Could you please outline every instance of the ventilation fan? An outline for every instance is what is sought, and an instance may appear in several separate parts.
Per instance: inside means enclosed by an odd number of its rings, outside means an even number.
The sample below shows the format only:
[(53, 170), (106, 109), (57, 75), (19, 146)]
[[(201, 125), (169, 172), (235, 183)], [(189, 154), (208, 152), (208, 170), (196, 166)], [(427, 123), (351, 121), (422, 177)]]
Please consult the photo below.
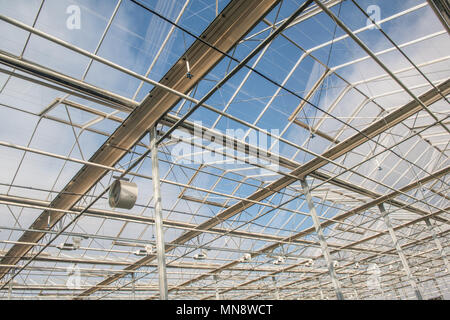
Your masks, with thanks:
[(138, 192), (138, 188), (136, 184), (132, 182), (127, 181), (118, 179), (116, 179), (111, 186), (109, 196), (109, 204), (111, 208), (132, 209), (137, 199)]

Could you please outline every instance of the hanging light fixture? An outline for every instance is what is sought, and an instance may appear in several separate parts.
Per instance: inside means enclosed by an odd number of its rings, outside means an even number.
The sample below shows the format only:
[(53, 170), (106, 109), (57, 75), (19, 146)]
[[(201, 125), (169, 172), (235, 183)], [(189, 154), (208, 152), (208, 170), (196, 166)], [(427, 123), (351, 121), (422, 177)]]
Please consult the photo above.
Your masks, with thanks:
[(194, 255), (194, 259), (197, 260), (205, 260), (207, 257), (206, 251), (205, 250), (201, 250), (201, 252)]
[(242, 262), (251, 261), (252, 256), (251, 255), (250, 253), (246, 253), (240, 260)]
[(137, 250), (132, 253), (137, 256), (147, 256), (153, 254), (154, 254), (155, 250), (154, 246), (150, 245), (146, 245), (145, 248), (142, 248)]
[(307, 268), (308, 267), (312, 267), (314, 264), (314, 260), (312, 259), (308, 259), (306, 263)]
[(276, 260), (273, 261), (273, 264), (277, 265), (284, 264), (286, 260), (287, 259), (283, 256), (278, 256)]
[(57, 244), (57, 248), (60, 250), (67, 251), (72, 251), (77, 249), (76, 245), (72, 244), (74, 243), (65, 242), (63, 243), (62, 243), (58, 245)]

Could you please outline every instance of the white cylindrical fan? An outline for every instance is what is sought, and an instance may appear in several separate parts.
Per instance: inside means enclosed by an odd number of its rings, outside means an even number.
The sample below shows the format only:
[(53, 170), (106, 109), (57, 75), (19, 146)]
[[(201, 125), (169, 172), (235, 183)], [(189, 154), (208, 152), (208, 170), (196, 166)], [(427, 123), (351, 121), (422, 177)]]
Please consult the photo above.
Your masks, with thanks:
[(109, 206), (113, 208), (132, 209), (137, 199), (138, 192), (138, 188), (135, 183), (122, 180), (115, 180), (110, 189), (109, 198)]

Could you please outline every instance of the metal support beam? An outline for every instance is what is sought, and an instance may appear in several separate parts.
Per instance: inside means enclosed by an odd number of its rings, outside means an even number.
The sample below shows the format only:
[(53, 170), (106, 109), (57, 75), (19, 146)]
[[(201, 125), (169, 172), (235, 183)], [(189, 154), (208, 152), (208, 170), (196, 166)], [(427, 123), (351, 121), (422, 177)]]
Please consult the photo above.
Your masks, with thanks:
[(159, 167), (158, 159), (157, 134), (156, 125), (150, 130), (150, 141), (152, 169), (153, 195), (154, 200), (155, 214), (156, 243), (159, 280), (160, 300), (168, 300), (167, 277), (166, 273), (165, 250), (164, 237), (162, 213), (161, 194), (160, 186)]
[[(8, 300), (11, 300), (12, 291), (12, 287), (13, 283), (12, 280), (9, 284), (8, 289)], [(15, 270), (11, 270), (11, 273), (15, 272), (13, 271)]]
[(408, 263), (405, 255), (399, 243), (387, 212), (386, 211), (382, 202), (378, 207), (383, 218), (395, 247), (396, 251), (399, 256), (405, 272), (410, 283), (416, 295), (418, 300), (423, 300), (422, 295), (417, 284), (417, 283), (412, 274)]
[(448, 273), (449, 268), (448, 259), (444, 249), (442, 246), (440, 241), (429, 219), (425, 219), (425, 222), (431, 234), (441, 256), (444, 262), (444, 264)]
[(350, 277), (350, 281), (353, 287), (354, 295), (354, 299), (352, 300), (359, 300), (359, 295), (354, 282), (353, 279), (353, 277)]
[[(285, 237), (260, 233), (214, 227), (203, 231), (206, 232), (227, 235), (250, 239), (254, 239), (272, 242), (288, 243), (293, 244), (313, 246), (318, 246), (317, 242), (306, 240), (296, 240), (284, 242)], [(148, 217), (101, 209), (88, 209), (85, 213), (86, 216), (138, 223), (151, 225), (155, 223), (154, 217)], [(51, 202), (40, 200), (4, 195), (0, 195), (0, 204), (31, 208), (35, 209), (52, 210), (49, 206)], [(196, 224), (172, 220), (164, 219), (163, 224), (167, 227), (185, 230), (197, 230), (198, 225)], [(86, 207), (73, 207), (72, 210), (64, 210), (63, 213), (74, 215), (82, 211)], [(25, 229), (19, 231), (30, 232), (41, 232), (54, 234), (55, 231), (36, 229)], [(338, 244), (330, 244), (330, 247), (338, 248)], [(183, 214), (184, 212), (176, 210), (170, 211)], [(154, 209), (154, 206), (145, 206), (145, 208)], [(69, 235), (64, 232), (63, 235)], [(167, 211), (165, 208), (163, 211)]]
[[(280, 32), (286, 28), (292, 20), (299, 15), (305, 10), (307, 9), (312, 0), (307, 0), (292, 14), (288, 20), (279, 27), (263, 41), (224, 78), (218, 83), (222, 83), (224, 79), (228, 79), (231, 74), (235, 73), (239, 69), (245, 65), (241, 62), (247, 63), (249, 59), (271, 42), (276, 36)], [(195, 108), (204, 103), (204, 99), (210, 95), (220, 87), (216, 84), (196, 105), (169, 129), (157, 142), (160, 142), (184, 121), (186, 116), (188, 116)], [(182, 244), (197, 236), (201, 232), (195, 231), (189, 231), (173, 241), (174, 242), (165, 249), (170, 250), (174, 249), (173, 244)], [(217, 216), (206, 221), (197, 227), (201, 228), (203, 227), (209, 229), (220, 223), (222, 217), (218, 215)], [(121, 275), (113, 276), (104, 280), (101, 284), (112, 283), (121, 277)], [(142, 263), (148, 262), (148, 258), (144, 258), (129, 267), (131, 269), (139, 268)], [(95, 286), (85, 292), (81, 296), (85, 296), (97, 291)], [(245, 20), (245, 23), (248, 23), (248, 16), (242, 16), (241, 12), (241, 18)], [(244, 2), (247, 5), (252, 3), (253, 1), (248, 0)], [(241, 211), (246, 209), (245, 206), (239, 205)], [(229, 210), (234, 211), (236, 207), (232, 206)], [(135, 113), (134, 117), (139, 117), (139, 113)], [(126, 122), (121, 126), (129, 126)], [(241, 200), (247, 202), (248, 202), (249, 198)], [(257, 2), (264, 7), (261, 1)], [(248, 14), (254, 15), (254, 11)], [(134, 127), (131, 133), (135, 133)], [(263, 193), (267, 190), (261, 189)], [(248, 11), (248, 6), (244, 8)], [(126, 120), (129, 120), (133, 115), (132, 115)], [(130, 134), (130, 133), (127, 129), (127, 133)], [(151, 98), (150, 101), (154, 101)], [(223, 211), (222, 213), (219, 215), (223, 215)]]
[(132, 275), (132, 290), (133, 300), (136, 300), (135, 279), (135, 274), (134, 272), (130, 275)]
[(431, 279), (433, 280), (433, 283), (435, 286), (440, 297), (441, 295), (442, 297), (444, 296), (439, 286), (439, 284), (436, 279), (436, 278)]
[[(93, 155), (89, 161), (110, 166), (115, 165), (143, 136), (168, 110), (178, 103), (180, 96), (173, 93), (157, 85), (146, 97), (138, 107), (133, 110), (124, 122)], [(245, 1), (231, 1), (218, 17), (208, 26), (201, 36), (203, 41), (215, 45), (223, 52), (227, 52), (241, 40), (278, 2), (277, 0), (249, 0)], [(185, 95), (224, 57), (221, 53), (202, 42), (197, 40), (191, 46), (180, 58), (166, 74), (159, 83), (163, 86)], [(86, 194), (109, 170), (87, 166), (83, 166), (52, 202), (51, 207), (68, 210), (80, 200), (80, 194)], [(44, 211), (31, 225), (30, 229), (45, 229), (50, 216), (52, 228), (65, 214), (58, 212)], [(2, 260), (1, 264), (15, 264), (33, 247), (29, 245), (14, 245)], [(35, 243), (43, 238), (44, 233), (26, 232), (19, 239), (24, 242)], [(186, 79), (185, 74), (185, 63), (182, 59), (186, 56), (190, 57), (191, 72), (197, 76), (193, 79)], [(10, 268), (0, 268), (0, 280), (7, 274)], [(94, 291), (94, 288), (82, 294), (86, 295)], [(88, 94), (92, 88), (86, 88), (86, 93)], [(107, 282), (115, 280), (111, 278)]]
[[(329, 74), (330, 74), (330, 70), (326, 69), (319, 78), (313, 85), (302, 101), (299, 104), (292, 114), (290, 115), (288, 119), (289, 121), (293, 121), (302, 110), (306, 104), (316, 92), (317, 90), (324, 81)], [(311, 132), (314, 129), (310, 129)]]
[[(422, 109), (420, 104), (415, 101), (411, 102), (399, 108), (383, 118), (373, 123), (359, 133), (348, 138), (332, 148), (323, 153), (321, 157), (317, 157), (309, 161), (290, 172), (290, 176), (283, 177), (271, 183), (264, 189), (259, 190), (252, 194), (247, 199), (254, 201), (260, 201), (266, 198), (327, 164), (332, 160), (336, 159), (348, 152), (368, 141), (368, 140), (385, 131), (418, 112)], [(230, 218), (252, 206), (254, 202), (248, 201), (240, 201), (232, 206), (224, 210), (211, 219), (206, 221), (199, 226), (202, 229), (214, 227), (222, 221)], [(437, 101), (441, 98), (440, 94), (433, 89), (419, 97), (422, 101), (428, 105)], [(177, 243), (186, 242), (201, 233), (192, 231), (184, 234), (176, 240)], [(447, 81), (439, 86), (442, 92), (450, 92), (450, 81)], [(399, 192), (392, 192), (392, 197), (398, 196)], [(384, 199), (383, 196), (376, 201), (380, 201)], [(299, 178), (291, 178), (296, 175)]]
[(338, 300), (344, 300), (344, 298), (341, 290), (341, 286), (337, 277), (334, 267), (334, 262), (330, 254), (329, 249), (324, 236), (320, 221), (317, 215), (308, 184), (305, 178), (300, 180), (302, 186), (309, 209), (314, 225), (321, 247), (322, 253), (326, 261), (329, 272), (333, 285), (335, 289)]
[[(226, 147), (225, 141), (231, 141), (235, 150), (244, 150), (246, 154), (257, 156), (265, 153), (260, 151), (257, 148), (251, 147), (246, 143), (222, 134), (218, 131), (213, 130), (200, 126), (201, 130), (194, 130), (194, 124), (188, 121), (184, 121), (179, 125), (195, 136), (196, 132), (200, 132), (204, 135), (209, 136), (215, 136), (217, 141), (223, 141)], [(382, 195), (377, 194), (372, 191), (353, 185), (318, 171), (309, 174), (312, 178), (317, 178), (343, 188), (375, 199)], [(270, 152), (263, 159), (270, 162), (276, 160), (280, 162), (276, 163), (293, 171), (301, 165), (296, 162), (278, 155), (275, 158)], [(45, 78), (39, 73), (28, 70), (29, 73), (36, 77), (42, 77), (45, 79), (52, 79), (60, 85), (68, 85), (68, 81), (65, 76), (54, 71), (48, 71), (49, 74), (45, 73)], [(97, 110), (66, 100), (64, 102), (75, 108), (101, 116), (107, 117), (108, 115)], [(180, 118), (166, 113), (159, 123), (169, 126), (173, 126)], [(396, 200), (390, 199), (391, 203), (398, 207), (404, 207), (405, 209), (414, 213), (425, 214), (422, 210), (408, 206), (405, 207), (406, 204)], [(108, 96), (108, 92), (91, 88), (90, 93), (94, 95), (95, 99), (100, 99)], [(119, 97), (123, 102), (123, 108), (127, 108), (128, 104), (133, 108), (139, 105), (130, 99), (123, 97)], [(68, 86), (72, 90), (77, 90), (83, 83), (75, 79), (71, 79), (72, 83)], [(439, 86), (439, 90), (446, 94), (450, 91), (449, 85), (447, 85), (447, 82)], [(122, 123), (123, 119), (113, 116), (108, 119)], [(320, 131), (314, 131), (313, 133), (321, 136), (331, 141), (332, 139), (323, 136)], [(15, 73), (15, 77), (23, 78), (25, 76)], [(15, 59), (15, 63), (22, 64), (21, 60)], [(44, 117), (54, 120), (56, 119), (47, 115)], [(306, 129), (311, 130), (308, 126), (304, 126)], [(27, 81), (31, 81), (31, 78), (26, 78)], [(301, 126), (300, 122), (294, 122)], [(123, 109), (116, 108), (118, 111)], [(109, 101), (111, 104), (115, 101)], [(75, 95), (75, 92), (70, 93)], [(39, 84), (44, 85), (44, 83)]]
[(220, 296), (219, 289), (218, 290), (217, 285), (215, 291), (216, 296), (216, 300), (220, 300)]
[[(298, 171), (299, 175), (297, 178), (297, 176), (293, 177), (296, 182), (297, 180), (298, 179), (306, 179), (307, 176), (314, 177), (314, 173), (315, 171), (308, 173), (303, 172), (299, 172)], [(28, 229), (27, 231), (23, 230), (23, 232), (42, 232), (44, 233), (48, 231), (43, 231), (40, 229)], [(206, 227), (205, 232), (211, 231), (215, 228), (210, 225), (211, 224), (206, 224), (207, 229)], [(3, 265), (0, 264), (0, 267), (15, 268), (15, 264), (5, 265), (7, 264)], [(158, 153), (157, 148), (156, 150), (156, 145), (154, 142), (153, 148), (151, 148), (156, 154), (157, 155)], [(250, 205), (252, 205), (257, 202), (253, 200), (253, 201), (246, 199), (240, 199), (245, 202), (249, 201), (254, 203)], [(47, 210), (50, 212), (57, 212), (57, 211), (50, 208), (45, 208), (46, 212)], [(143, 127), (145, 131), (140, 133), (144, 133), (149, 129), (145, 129), (147, 128), (141, 126), (138, 130), (142, 130)], [(345, 288), (345, 283), (343, 278), (339, 279), (341, 280), (343, 286), (341, 287)], [(384, 201), (382, 200), (379, 202), (378, 203), (382, 205), (383, 202), (387, 202), (385, 197)], [(354, 246), (359, 240), (352, 243), (348, 246)], [(325, 242), (325, 245), (328, 245), (331, 249), (333, 246), (333, 245), (329, 243), (328, 244)], [(59, 212), (66, 214), (67, 214), (69, 210), (64, 210), (67, 212), (61, 211)], [(168, 244), (168, 250), (172, 250), (169, 248), (173, 245), (172, 244)], [(164, 238), (162, 235), (162, 245), (164, 246)], [(27, 244), (24, 242), (17, 242), (17, 244)], [(327, 161), (328, 162), (330, 158), (324, 158), (323, 160)], [(396, 228), (392, 228), (391, 226), (392, 231), (394, 232), (398, 226)], [(194, 229), (196, 230), (191, 230), (194, 231), (201, 231), (201, 229)], [(330, 257), (332, 253), (333, 255), (333, 251), (329, 251)], [(309, 195), (311, 198), (311, 190), (309, 190)], [(182, 125), (183, 123), (183, 121), (182, 121), (178, 124)], [(154, 129), (153, 126), (146, 127)], [(307, 187), (308, 187), (306, 180), (304, 181)], [(276, 285), (275, 289), (280, 290), (280, 288), (279, 289)], [(134, 281), (133, 282), (133, 293), (134, 291)], [(164, 250), (162, 250), (163, 256), (164, 258)], [(158, 197), (159, 202), (161, 201), (160, 197)], [(49, 212), (48, 217), (50, 220), (50, 214)], [(320, 221), (319, 223), (319, 229), (321, 226)], [(134, 271), (132, 274), (134, 280)], [(416, 280), (420, 282), (420, 278), (419, 278)], [(437, 90), (439, 93), (440, 91), (435, 88), (433, 89)], [(134, 132), (134, 128), (130, 130)], [(22, 255), (22, 260), (25, 256), (27, 255), (23, 256)], [(12, 280), (9, 284), (11, 285), (12, 284)], [(127, 121), (127, 126), (129, 126), (129, 124)], [(108, 169), (107, 167), (107, 170), (114, 170), (112, 169)], [(78, 184), (80, 179), (77, 181), (76, 181)], [(161, 221), (161, 225), (163, 223), (162, 219)], [(405, 261), (407, 256), (405, 254)], [(132, 136), (135, 133), (131, 133)], [(297, 166), (296, 167), (292, 169), (295, 170)], [(326, 273), (328, 271), (324, 271), (326, 275)], [(212, 287), (210, 290), (214, 290)], [(373, 201), (371, 204), (374, 205)], [(156, 122), (156, 117), (154, 121)], [(156, 158), (156, 162), (158, 162), (158, 161)], [(34, 245), (34, 243), (30, 243), (33, 245)], [(335, 271), (335, 276), (336, 274), (336, 269)], [(231, 206), (228, 206), (227, 209)], [(319, 221), (319, 218), (316, 219)], [(129, 269), (132, 270), (136, 270), (134, 269)], [(164, 180), (162, 180), (163, 182), (164, 184)], [(155, 191), (155, 195), (156, 197), (156, 193)], [(61, 220), (58, 222), (62, 222)], [(11, 253), (9, 256), (11, 257)], [(0, 268), (0, 272), (1, 274), (1, 270)], [(126, 274), (125, 270), (124, 273), (125, 274)], [(166, 282), (166, 286), (167, 288), (167, 284)], [(75, 182), (75, 179), (74, 181), (71, 182)], [(73, 206), (72, 209), (70, 210), (73, 210)], [(147, 151), (150, 152), (150, 151), (151, 150)], [(309, 168), (307, 167), (306, 167), (307, 169)], [(337, 178), (339, 176), (338, 174)], [(377, 205), (376, 202), (375, 205)], [(315, 210), (314, 213), (316, 213)], [(427, 220), (429, 219), (427, 218), (426, 218)], [(315, 231), (314, 228), (313, 231)], [(435, 239), (435, 237), (432, 238)], [(438, 243), (439, 245), (441, 244), (439, 243)], [(334, 267), (333, 264), (332, 267)], [(416, 276), (418, 275), (416, 274), (415, 274)], [(153, 163), (155, 162), (154, 160)], [(159, 182), (161, 181), (156, 181)], [(62, 229), (62, 224), (61, 227)], [(387, 233), (386, 231), (385, 234)], [(37, 254), (36, 257), (38, 256)], [(338, 149), (337, 151), (339, 151)], [(155, 157), (157, 158), (157, 156)], [(405, 156), (404, 158), (406, 158)], [(299, 164), (298, 166), (300, 166)], [(320, 168), (319, 166), (318, 168)], [(379, 198), (378, 200), (380, 200)], [(60, 210), (62, 210), (61, 208)], [(88, 212), (87, 210), (86, 212)], [(222, 213), (221, 211), (220, 213)], [(323, 221), (322, 219), (321, 221)], [(332, 223), (334, 223), (333, 221)], [(50, 229), (49, 231), (51, 231)], [(162, 232), (160, 233), (162, 234)], [(324, 240), (325, 241), (325, 237)], [(187, 239), (186, 241), (188, 241)], [(405, 248), (404, 246), (403, 248)], [(91, 249), (90, 247), (89, 249)], [(342, 250), (341, 248), (340, 250)], [(157, 287), (156, 289), (158, 289)], [(152, 111), (153, 113), (153, 110)], [(155, 135), (156, 137), (156, 134)], [(314, 191), (314, 188), (313, 189)], [(206, 205), (206, 202), (205, 203)], [(84, 211), (83, 212), (84, 214)], [(13, 215), (14, 217), (14, 214)], [(317, 215), (316, 216), (317, 218)], [(424, 219), (425, 221), (425, 218)], [(395, 233), (394, 234), (395, 236)], [(431, 239), (431, 236), (430, 237)], [(320, 256), (319, 257), (320, 259)], [(167, 279), (166, 280), (167, 282)], [(281, 289), (282, 290), (282, 287)]]
[[(0, 63), (15, 69), (38, 77), (48, 82), (44, 86), (88, 100), (127, 112), (132, 111), (136, 106), (134, 102), (130, 99), (125, 98), (121, 96), (71, 77), (42, 66), (35, 64), (31, 62), (22, 60), (4, 53), (0, 49)], [(2, 72), (20, 78), (24, 79), (20, 74), (9, 72), (5, 72), (2, 69)], [(44, 85), (34, 80), (33, 82), (42, 85)], [(49, 83), (53, 83), (57, 84), (56, 86)]]
[(447, 32), (448, 33), (450, 34), (450, 6), (448, 2), (449, 1), (443, 0), (445, 1), (439, 0), (426, 0)]
[(280, 300), (280, 291), (278, 286), (277, 281), (275, 276), (272, 276), (272, 280), (274, 284), (275, 290), (275, 298), (276, 300)]
[[(340, 221), (358, 213), (363, 212), (387, 200), (392, 203), (392, 197), (398, 196), (398, 191), (394, 192), (378, 198), (368, 203), (334, 217), (333, 220)], [(425, 177), (406, 186), (401, 189), (402, 192), (407, 192), (415, 188), (447, 173), (450, 171), (450, 167), (434, 173), (432, 175)], [(314, 226), (301, 231), (298, 233), (284, 238), (285, 242), (290, 243), (295, 240), (306, 236), (313, 233), (315, 230)], [(436, 216), (449, 210), (450, 208), (442, 209), (431, 214), (414, 220), (394, 228), (394, 230), (400, 229), (411, 225), (431, 216)], [(373, 239), (378, 237), (384, 234), (384, 231), (354, 242), (350, 244), (341, 247), (334, 252), (336, 252)], [(255, 256), (269, 252), (271, 252), (277, 248), (280, 244), (271, 244), (252, 254)], [(215, 273), (232, 267), (239, 263), (239, 259), (223, 265), (216, 269), (211, 271), (210, 273)], [(204, 274), (196, 278), (189, 280), (182, 284), (177, 286), (177, 288), (191, 284), (196, 281), (203, 279), (206, 275)], [(237, 287), (241, 287), (268, 277), (267, 275), (257, 279), (253, 279), (248, 282), (240, 284), (227, 291), (230, 291)], [(320, 224), (322, 228), (328, 227), (336, 221), (325, 221)], [(282, 270), (285, 273), (294, 267), (292, 265)], [(389, 249), (385, 254), (391, 252)]]
[[(321, 276), (314, 274), (285, 284), (282, 289), (293, 286), (293, 285), (304, 282), (310, 280), (317, 279)], [(404, 247), (410, 247), (422, 243), (426, 242), (432, 239), (431, 235), (426, 237), (421, 238), (405, 244)], [(375, 255), (371, 255), (359, 261), (362, 262), (369, 262), (378, 257)], [(277, 273), (286, 272), (290, 272), (291, 265), (289, 268), (285, 268), (281, 270), (277, 271)], [(245, 298), (247, 299), (254, 298), (260, 295), (264, 293), (259, 293)], [(395, 251), (395, 247), (384, 251), (384, 253), (390, 253)], [(447, 234), (450, 230), (439, 233), (439, 236), (443, 236)], [(255, 279), (250, 283), (254, 283), (263, 279), (261, 278)], [(320, 288), (320, 285), (325, 286), (331, 282), (327, 282), (325, 283), (319, 284), (318, 288)], [(349, 263), (342, 268), (338, 271), (342, 271), (343, 268), (347, 268), (351, 265)], [(302, 287), (298, 290), (308, 290), (311, 288)], [(328, 272), (323, 270), (322, 275), (324, 275)], [(420, 253), (414, 256), (419, 256), (423, 254)], [(361, 294), (360, 295), (361, 299), (364, 299)], [(235, 290), (232, 288), (227, 291)], [(393, 229), (395, 229), (402, 226), (398, 226)], [(241, 284), (240, 288), (244, 287)], [(346, 277), (345, 280), (350, 277)], [(268, 291), (272, 291), (272, 289)]]
[(219, 287), (218, 286), (219, 277), (218, 275), (214, 275), (213, 277), (215, 281), (215, 292), (216, 300), (221, 300)]

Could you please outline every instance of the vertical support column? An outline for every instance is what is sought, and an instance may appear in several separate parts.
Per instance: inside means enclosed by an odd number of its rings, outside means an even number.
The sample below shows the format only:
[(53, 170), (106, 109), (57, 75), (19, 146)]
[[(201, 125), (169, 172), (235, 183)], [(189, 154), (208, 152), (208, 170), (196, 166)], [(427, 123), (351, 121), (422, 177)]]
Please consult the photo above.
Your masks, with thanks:
[(396, 283), (394, 281), (389, 288), (389, 286), (387, 283), (387, 287), (388, 287), (386, 291), (387, 293), (387, 297), (388, 299), (391, 295), (392, 296), (392, 300), (401, 300), (401, 295), (399, 291), (398, 291), (396, 287)]
[(437, 290), (436, 291), (438, 292), (439, 296), (444, 297), (444, 296), (440, 288), (439, 284), (435, 278), (432, 279), (435, 286)]
[(353, 277), (350, 277), (350, 280), (352, 284), (355, 296), (355, 299), (353, 300), (359, 300), (359, 297), (358, 292), (356, 288), (355, 284), (353, 280)]
[(403, 296), (406, 298), (403, 300), (407, 300), (408, 298), (408, 293), (405, 287), (402, 288), (403, 294)]
[(321, 287), (320, 274), (317, 278), (318, 286), (318, 288), (320, 292), (320, 300), (324, 300), (324, 298), (325, 298), (322, 290)]
[(441, 256), (444, 262), (445, 267), (447, 270), (448, 271), (449, 270), (449, 266), (447, 256), (442, 246), (440, 241), (437, 236), (436, 232), (435, 232), (433, 227), (429, 219), (425, 219), (425, 222), (429, 230)]
[(14, 281), (10, 281), (8, 291), (8, 300), (11, 300), (12, 292), (12, 282)]
[(221, 300), (220, 297), (220, 293), (218, 287), (219, 276), (217, 274), (213, 276), (213, 277), (215, 281), (215, 288), (216, 286), (215, 290), (216, 300)]
[(386, 225), (389, 233), (393, 242), (398, 255), (399, 255), (402, 264), (408, 279), (416, 295), (418, 300), (423, 300), (422, 295), (417, 284), (417, 283), (412, 275), (411, 271), (409, 266), (405, 255), (399, 243), (395, 233), (392, 226), (390, 219), (385, 209), (383, 204), (381, 202), (378, 207)]
[(272, 276), (272, 280), (274, 284), (275, 288), (275, 298), (276, 300), (280, 300), (280, 291), (277, 283), (276, 278), (275, 276)]
[(306, 181), (306, 177), (300, 180), (308, 205), (311, 217), (312, 217), (315, 229), (318, 236), (322, 252), (327, 264), (333, 285), (335, 289), (338, 300), (344, 300), (343, 293), (342, 295), (341, 287), (334, 268), (334, 262), (329, 252), (328, 246), (325, 239), (319, 218), (318, 217), (313, 203), (312, 198), (309, 187)]
[(325, 300), (325, 296), (322, 290), (320, 290), (320, 292), (321, 300)]
[(165, 249), (163, 229), (162, 210), (161, 197), (159, 172), (158, 153), (158, 148), (156, 144), (157, 138), (156, 124), (150, 131), (150, 142), (152, 166), (152, 177), (155, 207), (155, 217), (156, 239), (157, 258), (159, 278), (159, 282), (160, 300), (168, 300), (167, 280), (165, 257)]
[(401, 300), (401, 296), (399, 292), (395, 286), (395, 284), (392, 285), (392, 290), (394, 295), (394, 299), (397, 300)]
[(217, 289), (217, 284), (216, 287), (215, 293), (216, 297), (216, 300), (220, 300), (220, 295), (218, 287)]
[[(13, 280), (11, 279), (10, 283), (9, 281), (8, 292), (8, 300), (11, 300), (12, 298), (12, 290)], [(10, 273), (12, 277), (13, 275), (14, 277), (15, 270), (16, 269), (11, 269)]]
[(135, 287), (135, 274), (133, 271), (132, 276), (132, 290), (133, 300), (136, 300)]

